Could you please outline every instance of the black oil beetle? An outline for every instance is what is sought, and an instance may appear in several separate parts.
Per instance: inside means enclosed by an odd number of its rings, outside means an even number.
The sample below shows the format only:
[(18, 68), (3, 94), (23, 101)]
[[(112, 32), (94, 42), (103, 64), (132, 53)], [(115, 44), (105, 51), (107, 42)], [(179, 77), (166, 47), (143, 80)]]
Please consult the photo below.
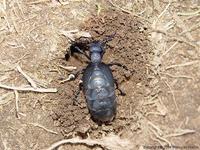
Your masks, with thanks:
[[(82, 43), (72, 43), (71, 47), (70, 48), (70, 53), (72, 54), (77, 52), (80, 53), (84, 54), (90, 61), (90, 62), (87, 67), (82, 70), (75, 73), (76, 78), (79, 73), (83, 73), (82, 80), (83, 81), (81, 87), (77, 93), (75, 95), (76, 99), (77, 98), (79, 94), (81, 89), (83, 89), (83, 92), (85, 96), (88, 108), (92, 118), (96, 121), (99, 122), (111, 122), (114, 118), (116, 114), (117, 103), (115, 91), (115, 84), (121, 95), (125, 95), (125, 93), (120, 90), (116, 81), (113, 77), (112, 70), (111, 72), (110, 66), (112, 65), (116, 65), (125, 68), (126, 70), (128, 69), (124, 66), (118, 63), (106, 64), (102, 62), (102, 58), (105, 52), (105, 46), (107, 42), (111, 40), (114, 36), (115, 34), (112, 35), (107, 37), (104, 40), (100, 41), (94, 41), (87, 44), (87, 46), (86, 46)], [(86, 52), (86, 49), (90, 50), (89, 51), (89, 56)], [(66, 55), (67, 60), (69, 57), (69, 55)]]

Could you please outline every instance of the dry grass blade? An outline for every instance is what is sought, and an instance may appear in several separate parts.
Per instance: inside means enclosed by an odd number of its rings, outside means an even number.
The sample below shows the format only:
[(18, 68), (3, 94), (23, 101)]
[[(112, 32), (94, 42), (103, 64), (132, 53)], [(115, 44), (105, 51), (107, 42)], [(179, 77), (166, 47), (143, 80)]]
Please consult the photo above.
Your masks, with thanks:
[(150, 128), (150, 129), (152, 132), (156, 137), (158, 139), (165, 142), (170, 146), (172, 145), (167, 139), (159, 135), (157, 132)]
[(8, 79), (9, 74), (5, 75), (0, 77), (0, 82), (4, 81), (4, 80)]
[(9, 92), (11, 93), (7, 93), (0, 96), (0, 105), (3, 105), (8, 103), (13, 97), (13, 92)]
[(177, 42), (173, 42), (175, 43), (171, 45), (161, 56), (161, 58), (171, 51), (178, 43), (178, 41), (175, 41)]
[[(185, 29), (184, 32), (189, 37), (190, 37), (190, 39), (190, 41), (188, 41), (188, 40), (182, 37), (181, 35), (183, 35), (183, 31), (180, 35), (180, 36), (173, 35), (161, 30), (154, 30), (151, 32), (156, 32), (161, 33), (169, 37), (169, 40), (167, 41), (177, 41), (168, 49), (171, 49), (171, 47), (173, 48), (178, 42), (183, 43), (184, 43), (193, 47), (197, 50), (199, 50), (199, 46), (196, 44), (194, 43), (196, 42), (190, 42), (192, 41), (194, 40), (192, 40), (191, 39), (193, 39), (192, 36), (189, 36), (190, 35), (188, 32), (185, 32), (187, 30), (184, 28)], [(162, 58), (164, 54), (165, 56), (165, 53), (166, 53), (170, 50), (167, 50), (163, 55), (161, 55)]]
[(3, 88), (9, 90), (25, 91), (29, 91), (43, 93), (56, 93), (57, 91), (57, 89), (55, 88), (38, 88), (26, 87), (22, 87), (8, 86), (0, 83), (0, 88)]
[(104, 137), (101, 139), (89, 139), (91, 138), (85, 139), (81, 139), (77, 137), (75, 138), (62, 140), (55, 143), (48, 148), (44, 150), (53, 150), (58, 147), (64, 144), (83, 144), (87, 146), (97, 146), (111, 150), (129, 150), (133, 148), (131, 148), (131, 144), (128, 140), (122, 139), (118, 136), (114, 135), (110, 135), (112, 136)]
[(8, 144), (6, 137), (5, 139), (2, 135), (2, 133), (0, 133), (0, 141), (2, 141), (2, 146), (4, 150), (6, 150), (11, 149), (9, 148), (7, 142)]
[(77, 67), (71, 66), (67, 66), (59, 65), (59, 67), (68, 71), (72, 71), (77, 69)]
[(193, 25), (188, 29), (184, 30), (180, 35), (182, 35), (188, 32), (194, 31), (195, 30), (199, 28), (200, 28), (200, 22), (198, 23)]
[(156, 21), (155, 19), (152, 25), (153, 29), (156, 29), (156, 26), (161, 17), (164, 15), (170, 6), (171, 4), (171, 0), (170, 0), (166, 7), (165, 8), (160, 14), (157, 18)]
[(174, 68), (179, 67), (189, 66), (200, 62), (199, 60), (197, 60), (195, 61), (188, 62), (181, 64), (177, 64), (166, 67), (166, 70)]
[(191, 134), (195, 133), (195, 130), (185, 129), (178, 129), (176, 133), (169, 134), (164, 136), (165, 137), (173, 137), (182, 136), (187, 134)]
[[(158, 95), (153, 96), (150, 100), (149, 100), (143, 103), (143, 106), (155, 104), (158, 100), (158, 98), (157, 100)], [(154, 99), (155, 99), (155, 100), (154, 101)]]
[(189, 41), (184, 38), (180, 37), (172, 37), (168, 40), (171, 41), (169, 40), (174, 41), (178, 41), (176, 42), (184, 43), (193, 47), (198, 51), (199, 50), (199, 46), (194, 42)]
[(151, 22), (149, 20), (145, 18), (130, 11), (120, 7), (121, 6), (119, 6), (115, 4), (114, 4), (112, 0), (108, 0), (109, 3), (114, 7), (122, 11), (123, 12), (130, 14), (139, 18), (149, 23)]
[[(159, 139), (152, 137), (151, 138), (151, 139), (159, 143), (163, 149), (165, 148), (165, 144), (160, 141)], [(142, 150), (144, 150), (143, 148)]]
[(154, 128), (160, 136), (163, 135), (163, 131), (157, 126), (156, 125), (149, 121), (148, 120), (148, 124)]
[(160, 101), (155, 104), (157, 108), (157, 111), (161, 113), (160, 114), (163, 116), (167, 116), (166, 115), (168, 111), (164, 104), (163, 103), (161, 99), (158, 100)]
[[(177, 41), (173, 43), (175, 44), (172, 44), (161, 56), (161, 58), (171, 51), (179, 42), (184, 42), (189, 45), (194, 47), (198, 50), (199, 49), (198, 45), (193, 44), (193, 43), (186, 40), (179, 38), (174, 39)], [(192, 26), (188, 29), (184, 28), (184, 32), (183, 30), (179, 35), (179, 37), (182, 37), (182, 35), (194, 30), (199, 28), (200, 24), (200, 23), (198, 23)], [(167, 34), (166, 33), (161, 31), (161, 33)], [(188, 36), (190, 36), (189, 34)]]
[(176, 14), (179, 16), (191, 16), (196, 15), (200, 13), (200, 7), (198, 10), (191, 12), (180, 12)]
[(58, 133), (52, 130), (48, 129), (42, 125), (41, 125), (37, 123), (29, 123), (29, 124), (34, 126), (37, 127), (38, 127), (50, 133), (54, 134), (58, 134)]
[(167, 81), (163, 80), (165, 84), (166, 84), (170, 91), (171, 91), (173, 100), (177, 111), (178, 113), (179, 111), (178, 105), (175, 98), (174, 92), (171, 87)]
[(35, 0), (37, 1), (29, 2), (27, 3), (29, 4), (37, 4), (49, 2), (52, 0)]
[(15, 103), (16, 117), (19, 118), (20, 118), (19, 113), (19, 104), (18, 106), (19, 98), (19, 94), (17, 90), (14, 90), (15, 96)]
[(8, 29), (10, 30), (11, 28), (11, 26), (9, 22), (8, 15), (6, 12), (6, 3), (3, 9), (3, 7), (0, 7), (0, 11), (3, 15), (2, 16), (6, 21)]
[(158, 11), (162, 10), (161, 9), (159, 0), (153, 0), (154, 8)]
[(6, 6), (6, 0), (3, 0), (3, 4), (5, 11), (7, 7)]
[(17, 66), (17, 70), (24, 76), (31, 85), (33, 88), (37, 88), (37, 86), (35, 82), (22, 70), (20, 66)]
[(173, 75), (168, 73), (160, 72), (160, 74), (166, 75), (172, 78), (182, 78), (195, 80), (193, 77), (185, 75)]
[(124, 12), (129, 13), (127, 14), (132, 14), (132, 12), (128, 10), (122, 8), (115, 4), (114, 4), (112, 0), (108, 0), (109, 2), (112, 6), (117, 8), (123, 11)]
[[(174, 13), (173, 17), (176, 21), (177, 26), (181, 28), (182, 28), (183, 32), (185, 30), (187, 30), (187, 28), (188, 28), (180, 18), (180, 17), (175, 14)], [(186, 34), (187, 38), (191, 41), (194, 41), (194, 39), (190, 32), (187, 32)]]

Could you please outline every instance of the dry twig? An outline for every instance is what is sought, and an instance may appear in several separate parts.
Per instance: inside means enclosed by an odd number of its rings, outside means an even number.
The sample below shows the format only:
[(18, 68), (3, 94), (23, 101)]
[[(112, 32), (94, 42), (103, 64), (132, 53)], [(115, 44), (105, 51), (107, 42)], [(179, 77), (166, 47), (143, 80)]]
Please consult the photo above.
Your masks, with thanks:
[(143, 103), (144, 106), (149, 105), (155, 104), (158, 100), (157, 101), (158, 95), (157, 94), (154, 96), (149, 100)]
[[(189, 41), (181, 36), (182, 34), (183, 36), (183, 31), (180, 35), (180, 36), (175, 35), (171, 34), (168, 33), (162, 30), (156, 30), (158, 29), (154, 30), (156, 29), (152, 30), (152, 32), (156, 32), (161, 33), (169, 37), (170, 39), (167, 41), (176, 41), (168, 50), (164, 52), (161, 56), (162, 58), (167, 52), (168, 54), (169, 49), (170, 51), (172, 47), (173, 48), (178, 42), (182, 43), (186, 43), (186, 44), (191, 46), (195, 48), (197, 51), (199, 49), (198, 45), (194, 43)], [(186, 32), (185, 31), (184, 29), (184, 32), (185, 33), (188, 33)]]
[(64, 144), (83, 144), (87, 146), (97, 146), (111, 150), (124, 150), (124, 149), (128, 150), (132, 149), (129, 141), (127, 140), (121, 139), (119, 136), (113, 135), (112, 136), (104, 137), (101, 139), (89, 139), (91, 138), (85, 139), (81, 139), (77, 137), (75, 138), (62, 140), (55, 143), (48, 148), (44, 150), (53, 150), (58, 147)]
[(182, 136), (187, 134), (191, 134), (195, 133), (195, 130), (185, 129), (177, 129), (179, 130), (175, 133), (170, 134), (163, 136), (167, 138), (168, 137), (173, 137)]
[(164, 149), (165, 148), (165, 144), (160, 141), (159, 139), (152, 137), (151, 138), (151, 139), (159, 143), (163, 148)]
[(164, 82), (168, 87), (171, 92), (173, 99), (177, 112), (179, 111), (179, 110), (175, 97), (174, 93), (171, 87), (167, 81), (163, 80)]
[(49, 2), (52, 0), (35, 0), (37, 1), (28, 2), (28, 4), (37, 4)]
[[(182, 33), (178, 34), (181, 36), (177, 37), (175, 36), (171, 37), (171, 40), (176, 40), (174, 44), (171, 45), (173, 46), (171, 46), (162, 54), (160, 58), (161, 58), (168, 53), (169, 53), (170, 50), (180, 42), (183, 42), (191, 46), (192, 46), (198, 51), (199, 48), (197, 44), (192, 43), (194, 42), (190, 42), (190, 41), (194, 41), (194, 40), (191, 34), (186, 31), (187, 29), (184, 25), (181, 19), (180, 20), (178, 16), (174, 14), (174, 17), (178, 24), (183, 30)], [(171, 4), (171, 0), (170, 0), (168, 4), (162, 12), (153, 23), (152, 26), (153, 29), (156, 29), (156, 25), (159, 20), (165, 13)], [(186, 34), (187, 38), (191, 40), (189, 41), (188, 40), (183, 38), (182, 35), (185, 34)], [(165, 32), (161, 32), (159, 33), (164, 33), (166, 35), (170, 35)]]
[(47, 88), (49, 89), (43, 88), (38, 88), (26, 87), (22, 87), (8, 86), (0, 83), (0, 88), (2, 88), (10, 90), (25, 91), (29, 91), (43, 93), (53, 93), (57, 92), (57, 89), (55, 88)]
[(4, 8), (2, 7), (0, 7), (0, 10), (3, 14), (4, 19), (5, 19), (9, 30), (11, 30), (11, 26), (8, 20), (9, 20), (8, 17), (8, 16), (5, 10), (6, 10), (6, 2)]
[(166, 67), (166, 70), (174, 68), (179, 67), (189, 66), (200, 62), (199, 60), (197, 60), (195, 61), (188, 62), (181, 64), (177, 64)]
[(20, 66), (17, 66), (17, 70), (24, 76), (31, 85), (33, 88), (37, 88), (37, 86), (35, 82), (22, 70)]
[(193, 25), (189, 28), (183, 31), (183, 33), (182, 31), (180, 35), (182, 35), (188, 32), (194, 31), (195, 30), (199, 28), (200, 28), (200, 22), (198, 23)]
[(173, 145), (165, 138), (160, 136), (157, 132), (150, 128), (150, 129), (156, 137), (158, 139), (165, 142), (170, 146)]
[(160, 72), (160, 74), (166, 75), (172, 78), (181, 78), (190, 79), (194, 80), (194, 78), (190, 76), (182, 75), (173, 75), (168, 73)]
[(196, 15), (200, 13), (200, 7), (198, 10), (191, 12), (178, 12), (177, 15), (180, 16), (192, 16)]
[(29, 124), (34, 126), (37, 127), (38, 127), (50, 133), (54, 134), (58, 134), (58, 133), (52, 130), (48, 129), (45, 127), (37, 123), (29, 123)]
[[(183, 31), (188, 29), (188, 28), (180, 18), (180, 17), (175, 14), (174, 13), (173, 17), (176, 21), (178, 23), (175, 23), (179, 26), (178, 27), (182, 28)], [(186, 37), (191, 41), (194, 41), (194, 39), (191, 34), (192, 33), (189, 32), (185, 33)]]
[(179, 42), (177, 41), (175, 42), (173, 42), (175, 43), (171, 45), (161, 56), (161, 58), (171, 51)]
[(2, 105), (7, 104), (10, 100), (11, 102), (11, 97), (10, 99), (11, 95), (13, 99), (13, 93), (11, 92), (8, 93), (4, 94), (0, 96), (0, 105)]
[(168, 111), (166, 107), (163, 103), (161, 99), (159, 97), (159, 101), (155, 104), (157, 108), (157, 111), (160, 112), (161, 116), (166, 116), (166, 115)]
[(20, 119), (19, 112), (19, 104), (18, 106), (19, 98), (19, 94), (17, 90), (14, 90), (15, 96), (15, 107), (16, 113), (16, 117)]
[(4, 80), (8, 79), (9, 74), (7, 74), (5, 75), (0, 77), (0, 82), (4, 81)]
[(2, 134), (0, 132), (0, 139), (2, 142), (3, 149), (7, 149), (5, 150), (9, 149), (7, 146), (7, 142), (5, 138), (2, 138)]
[(157, 98), (159, 99), (153, 102), (155, 103), (152, 103), (155, 107), (156, 105), (157, 111), (153, 112), (154, 111), (150, 112), (148, 112), (147, 111), (146, 116), (153, 114), (151, 115), (155, 115), (166, 116), (166, 115), (168, 111), (166, 107), (162, 101), (161, 98)]
[(148, 124), (154, 128), (161, 137), (163, 135), (163, 131), (157, 126), (151, 122), (149, 121), (148, 120)]
[(130, 14), (143, 20), (149, 23), (151, 22), (147, 19), (141, 16), (134, 13), (119, 6), (115, 4), (114, 4), (112, 0), (108, 0), (109, 3), (114, 7), (122, 11), (123, 12)]
[(68, 71), (72, 71), (77, 69), (77, 67), (71, 66), (67, 66), (59, 65), (59, 67)]
[(160, 19), (166, 12), (170, 6), (171, 4), (171, 0), (170, 0), (166, 7), (165, 8), (159, 15), (155, 21), (154, 21), (152, 25), (153, 29), (156, 29), (156, 25)]
[(162, 10), (161, 9), (159, 0), (153, 0), (154, 9), (156, 9), (158, 11)]

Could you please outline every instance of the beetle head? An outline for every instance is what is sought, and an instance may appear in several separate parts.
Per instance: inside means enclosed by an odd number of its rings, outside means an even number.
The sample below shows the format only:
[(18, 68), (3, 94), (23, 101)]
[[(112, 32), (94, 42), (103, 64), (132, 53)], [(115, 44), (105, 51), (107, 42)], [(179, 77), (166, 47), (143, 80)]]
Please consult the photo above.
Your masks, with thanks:
[(89, 46), (90, 53), (100, 53), (102, 55), (103, 54), (105, 50), (104, 51), (106, 43), (112, 40), (116, 34), (116, 32), (114, 33), (113, 34), (106, 37), (101, 41), (96, 41), (92, 42)]
[(91, 43), (89, 47), (90, 51), (90, 53), (100, 53), (101, 54), (104, 50), (105, 43), (104, 45), (103, 43), (99, 41), (95, 41)]

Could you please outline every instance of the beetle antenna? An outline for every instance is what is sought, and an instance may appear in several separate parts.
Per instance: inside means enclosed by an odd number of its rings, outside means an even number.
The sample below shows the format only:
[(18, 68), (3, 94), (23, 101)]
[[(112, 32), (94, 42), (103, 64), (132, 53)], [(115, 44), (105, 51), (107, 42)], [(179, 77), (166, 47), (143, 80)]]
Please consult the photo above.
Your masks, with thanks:
[(116, 34), (116, 32), (114, 32), (114, 33), (104, 38), (102, 42), (102, 46), (105, 46), (107, 42), (111, 41), (114, 37)]
[(81, 50), (78, 46), (73, 47), (80, 52), (82, 54), (89, 60), (90, 60), (90, 58), (85, 51)]

